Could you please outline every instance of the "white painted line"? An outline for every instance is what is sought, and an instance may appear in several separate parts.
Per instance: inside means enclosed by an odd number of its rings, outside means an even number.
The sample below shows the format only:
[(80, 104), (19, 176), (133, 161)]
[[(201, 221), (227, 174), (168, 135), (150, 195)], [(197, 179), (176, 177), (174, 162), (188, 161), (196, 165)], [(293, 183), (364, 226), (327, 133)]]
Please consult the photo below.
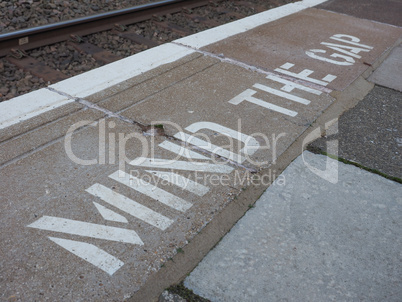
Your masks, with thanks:
[(246, 90), (235, 97), (228, 102), (235, 105), (237, 105), (243, 102), (243, 101), (247, 101), (254, 104), (268, 109), (273, 111), (287, 115), (293, 117), (297, 115), (298, 113), (294, 111), (278, 106), (252, 96), (257, 92), (251, 89), (246, 89)]
[(172, 224), (174, 221), (138, 203), (133, 200), (126, 197), (102, 185), (98, 184), (95, 184), (85, 190), (89, 193), (100, 198), (106, 202), (135, 217), (145, 222), (162, 230), (164, 230)]
[(242, 142), (246, 145), (240, 152), (241, 153), (252, 155), (260, 146), (257, 140), (253, 137), (227, 127), (221, 125), (216, 123), (204, 121), (199, 121), (201, 122), (196, 122), (186, 127), (185, 129), (190, 132), (195, 133), (203, 129), (207, 129), (225, 136), (227, 136)]
[(310, 101), (306, 99), (278, 90), (274, 89), (264, 85), (260, 84), (256, 83), (258, 84), (254, 84), (253, 87), (272, 94), (298, 103), (306, 105), (310, 104)]
[(128, 223), (128, 220), (123, 216), (101, 205), (95, 202), (93, 202), (93, 203), (99, 212), (105, 220), (113, 221), (117, 222)]
[(158, 168), (173, 169), (189, 171), (194, 171), (216, 173), (229, 173), (233, 171), (232, 167), (222, 164), (213, 164), (201, 162), (172, 161), (172, 160), (152, 158), (139, 157), (129, 163), (130, 165), (151, 168)]
[(172, 152), (180, 156), (182, 156), (189, 159), (202, 159), (206, 160), (210, 159), (198, 153), (173, 143), (169, 141), (165, 141), (158, 145), (158, 146), (164, 149)]
[(77, 241), (58, 238), (52, 237), (47, 237), (51, 240), (60, 246), (77, 256), (88, 262), (109, 274), (109, 275), (113, 275), (116, 271), (125, 264), (117, 258), (109, 254), (108, 253), (92, 244)]
[(237, 154), (218, 146), (200, 139), (193, 135), (190, 135), (186, 133), (182, 132), (178, 132), (173, 136), (178, 139), (186, 142), (186, 143), (194, 145), (202, 149), (215, 154), (223, 157), (241, 164), (245, 161), (245, 157), (239, 154)]
[(157, 47), (152, 48), (123, 59), (79, 75), (62, 81), (50, 86), (52, 88), (76, 97), (84, 98), (98, 92), (155, 68), (165, 64), (173, 62), (182, 58), (194, 52), (194, 51), (171, 43), (167, 43)]
[(293, 67), (295, 65), (293, 64), (288, 62), (284, 64), (280, 67), (287, 70)]
[(297, 2), (295, 3), (303, 6), (305, 6), (307, 8), (311, 7), (316, 6), (325, 2), (329, 0), (302, 0), (304, 1)]
[(209, 188), (190, 179), (178, 174), (173, 172), (159, 171), (149, 170), (145, 170), (148, 172), (153, 174), (157, 176), (161, 179), (182, 188), (183, 189), (195, 194), (199, 196), (203, 196), (204, 195), (210, 190)]
[[(301, 90), (317, 95), (321, 95), (322, 93), (321, 91), (311, 88), (305, 86), (279, 77), (274, 75), (267, 75), (266, 78), (280, 83), (285, 84), (286, 85), (280, 89), (287, 92), (292, 92), (294, 88)], [(330, 76), (329, 74), (327, 77)]]
[[(275, 71), (292, 77), (298, 78), (305, 81), (314, 83), (319, 85), (326, 86), (328, 85), (328, 82), (327, 82), (309, 77), (314, 71), (307, 69), (306, 69), (301, 72), (297, 74), (298, 73), (291, 72), (285, 69), (288, 69), (294, 66), (294, 64), (288, 63), (285, 64), (280, 67), (282, 68), (276, 68)], [(336, 77), (337, 76), (333, 76), (329, 78), (331, 78), (335, 79)], [(284, 69), (280, 69), (283, 68), (285, 68)]]
[[(129, 187), (134, 189), (139, 192), (152, 198), (176, 210), (183, 212), (187, 210), (192, 207), (192, 204), (179, 197), (176, 196), (147, 182), (122, 171), (117, 171), (109, 176), (109, 177)], [(173, 221), (169, 220), (170, 224)]]
[(0, 130), (5, 128), (34, 117), (46, 112), (74, 101), (44, 88), (32, 92), (0, 103)]
[(126, 229), (102, 225), (97, 224), (50, 216), (44, 216), (28, 226), (29, 227), (44, 230), (64, 233), (100, 239), (134, 244), (143, 245), (142, 241), (135, 231)]
[(226, 24), (195, 34), (174, 41), (174, 43), (188, 46), (197, 49), (201, 48), (232, 36), (252, 29), (259, 26), (279, 19), (298, 12), (304, 9), (317, 5), (326, 1), (327, 0), (306, 0), (295, 3), (292, 3), (285, 5), (257, 14)]
[(326, 75), (323, 79), (324, 80), (322, 81), (331, 82), (337, 78), (338, 77), (330, 74)]
[[(330, 38), (334, 40), (353, 45), (360, 47), (363, 47), (369, 49), (364, 51), (367, 51), (373, 49), (373, 47), (371, 46), (359, 43), (360, 41), (358, 38), (353, 36), (341, 34), (336, 34), (331, 37)], [(343, 38), (348, 38), (346, 39), (341, 39)]]

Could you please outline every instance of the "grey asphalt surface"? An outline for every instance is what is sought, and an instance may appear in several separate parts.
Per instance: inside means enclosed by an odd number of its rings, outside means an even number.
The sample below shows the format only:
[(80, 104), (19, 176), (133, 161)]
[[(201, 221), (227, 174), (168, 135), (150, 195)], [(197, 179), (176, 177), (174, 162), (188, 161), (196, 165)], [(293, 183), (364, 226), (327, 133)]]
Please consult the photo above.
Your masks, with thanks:
[(377, 170), (390, 176), (402, 178), (402, 170), (401, 166), (402, 160), (402, 128), (401, 123), (402, 101), (402, 93), (385, 87), (376, 86), (357, 106), (346, 112), (339, 118), (338, 125), (338, 133), (330, 136), (321, 138), (309, 145), (327, 152), (326, 145), (328, 141), (338, 140), (338, 156), (345, 159), (355, 162), (369, 168)]

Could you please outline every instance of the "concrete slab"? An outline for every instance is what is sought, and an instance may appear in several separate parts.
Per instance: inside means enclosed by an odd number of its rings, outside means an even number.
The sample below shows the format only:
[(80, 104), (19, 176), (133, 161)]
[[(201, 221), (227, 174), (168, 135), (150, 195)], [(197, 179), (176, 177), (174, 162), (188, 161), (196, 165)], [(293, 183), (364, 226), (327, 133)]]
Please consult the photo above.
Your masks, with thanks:
[(2, 113), (0, 119), (0, 130), (2, 130), (22, 122), (25, 122), (31, 119), (60, 107), (64, 107), (69, 104), (75, 101), (45, 88), (43, 88), (32, 92), (0, 103), (0, 112)]
[[(49, 144), (56, 140), (64, 137), (68, 132), (72, 124), (86, 120), (97, 120), (105, 116), (104, 112), (88, 109), (84, 109), (61, 118), (54, 120), (50, 123), (45, 124), (40, 127), (33, 129), (4, 142), (0, 144), (1, 153), (0, 154), (0, 167), (27, 153), (32, 152)], [(39, 115), (37, 119), (42, 119)], [(17, 127), (21, 128), (21, 124)]]
[[(241, 180), (247, 175), (243, 169), (236, 169), (223, 163), (213, 162), (193, 151), (180, 155), (180, 145), (161, 136), (155, 137), (144, 136), (138, 127), (114, 118), (93, 123), (92, 116), (80, 117), (86, 121), (69, 119), (72, 127), (66, 136), (0, 167), (1, 183), (0, 210), (1, 228), (0, 265), (2, 269), (0, 288), (0, 300), (14, 299), (23, 301), (44, 300), (115, 300), (120, 301), (131, 296), (167, 261), (190, 240), (248, 184), (235, 182), (236, 177)], [(119, 171), (125, 171), (120, 178)], [(47, 135), (44, 128), (43, 135)]]
[(339, 163), (339, 181), (335, 184), (326, 181), (313, 173), (305, 163), (321, 170), (325, 169), (327, 160), (325, 156), (304, 152), (304, 161), (301, 155), (283, 172), (284, 185), (272, 185), (245, 215), (186, 279), (184, 284), (197, 294), (214, 301), (339, 301), (348, 300), (399, 301), (402, 289), (401, 268), (401, 225), (397, 222), (402, 219), (401, 185), (355, 167)]
[(138, 77), (135, 77), (126, 82), (114, 87), (112, 87), (101, 93), (86, 98), (92, 102), (97, 102), (99, 106), (114, 112), (119, 112), (134, 104), (154, 95), (161, 91), (178, 83), (193, 75), (203, 71), (205, 69), (218, 62), (218, 60), (212, 60), (204, 57), (200, 54), (193, 54), (173, 63), (164, 65), (157, 70), (152, 70)]
[(402, 2), (397, 0), (357, 0), (353, 1), (343, 0), (329, 0), (317, 6), (317, 8), (320, 8), (332, 11), (357, 17), (372, 20), (397, 26), (402, 27), (402, 20), (401, 16), (402, 6)]
[[(175, 135), (176, 138), (195, 143), (189, 136), (205, 136), (212, 144), (226, 148), (231, 145), (235, 153), (241, 151), (247, 137), (250, 150), (247, 160), (240, 163), (262, 166), (270, 164), (278, 156), (335, 100), (321, 91), (289, 81), (279, 77), (249, 71), (241, 67), (225, 63), (217, 63), (214, 58), (202, 57), (191, 62), (193, 65), (204, 66), (202, 71), (190, 76), (154, 95), (143, 98), (143, 92), (146, 86), (140, 89), (136, 86), (99, 103), (106, 106), (122, 103), (127, 106), (130, 102), (134, 105), (119, 113), (126, 117), (146, 125), (152, 124), (163, 124), (168, 135)], [(216, 124), (237, 132), (245, 135), (242, 143), (238, 144), (238, 138), (229, 135), (227, 130), (217, 128)], [(157, 77), (153, 82), (159, 82)], [(167, 75), (168, 78), (176, 75)], [(251, 147), (255, 142), (256, 146)], [(215, 124), (212, 128), (211, 123)]]
[(121, 92), (134, 86), (142, 83), (169, 72), (170, 71), (195, 59), (202, 55), (198, 53), (193, 53), (183, 57), (175, 61), (151, 68), (138, 75), (125, 80), (106, 89), (102, 89), (86, 97), (84, 99), (92, 102), (96, 102), (107, 99), (109, 97)]
[(337, 129), (335, 132), (331, 127), (328, 131), (331, 135), (318, 139), (310, 145), (327, 152), (326, 144), (330, 141), (338, 141), (338, 156), (351, 161), (356, 162), (366, 167), (377, 170), (390, 176), (402, 178), (402, 170), (401, 168), (402, 156), (401, 148), (402, 144), (400, 114), (402, 110), (401, 98), (402, 94), (394, 90), (376, 86), (357, 106), (341, 115), (336, 125)]
[(76, 102), (70, 102), (67, 104), (56, 107), (44, 112), (37, 112), (38, 114), (29, 118), (25, 120), (19, 120), (14, 124), (10, 125), (4, 129), (0, 129), (0, 142), (2, 142), (35, 129), (74, 113), (83, 108), (84, 106)]
[[(323, 79), (329, 73), (338, 77), (330, 83), (323, 83), (332, 89), (342, 90), (350, 84), (371, 65), (375, 62), (382, 53), (392, 46), (402, 33), (402, 29), (395, 27), (313, 8), (310, 8), (256, 28), (245, 33), (239, 34), (203, 48), (202, 50), (227, 57), (266, 70), (289, 74), (289, 72), (298, 73), (304, 69), (309, 69), (315, 72), (315, 79)], [(307, 73), (300, 73), (299, 77), (305, 77)], [(280, 65), (285, 67), (279, 69)]]
[(369, 78), (370, 81), (383, 86), (397, 90), (402, 92), (402, 45), (398, 45), (400, 46), (395, 47), (390, 54), (378, 68), (374, 72)]

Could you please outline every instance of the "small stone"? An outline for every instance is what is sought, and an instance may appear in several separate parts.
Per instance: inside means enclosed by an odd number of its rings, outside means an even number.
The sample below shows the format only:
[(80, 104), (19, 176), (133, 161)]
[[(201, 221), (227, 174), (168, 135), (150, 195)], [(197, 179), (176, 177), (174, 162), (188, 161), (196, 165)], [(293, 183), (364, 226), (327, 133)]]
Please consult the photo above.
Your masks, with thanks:
[(34, 77), (30, 79), (30, 82), (35, 84), (39, 82), (39, 79), (35, 77)]
[(6, 95), (5, 98), (6, 99), (11, 99), (15, 97), (16, 95), (17, 94), (10, 93)]
[(9, 93), (9, 88), (7, 87), (3, 87), (1, 88), (0, 89), (0, 93), (3, 95), (7, 95), (8, 91)]
[(30, 56), (35, 58), (40, 56), (42, 54), (38, 51), (32, 51), (34, 52), (30, 53)]

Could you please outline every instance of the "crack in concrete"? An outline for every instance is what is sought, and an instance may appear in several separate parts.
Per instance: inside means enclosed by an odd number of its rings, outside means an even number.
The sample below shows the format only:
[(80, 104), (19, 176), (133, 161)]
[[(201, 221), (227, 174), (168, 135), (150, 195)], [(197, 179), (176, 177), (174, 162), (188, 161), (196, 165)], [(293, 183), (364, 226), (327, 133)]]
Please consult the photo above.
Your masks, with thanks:
[(72, 99), (80, 104), (85, 106), (85, 108), (90, 109), (97, 110), (103, 113), (108, 117), (112, 117), (120, 120), (127, 123), (138, 126), (142, 131), (144, 136), (162, 136), (168, 139), (173, 140), (191, 149), (210, 156), (211, 158), (214, 157), (222, 160), (237, 168), (241, 168), (250, 172), (251, 173), (256, 173), (259, 171), (257, 169), (251, 168), (239, 163), (199, 147), (188, 143), (165, 133), (164, 129), (155, 125), (147, 125), (125, 117), (84, 99), (70, 95), (69, 94), (47, 86), (47, 89), (53, 92), (61, 95), (70, 99)]

